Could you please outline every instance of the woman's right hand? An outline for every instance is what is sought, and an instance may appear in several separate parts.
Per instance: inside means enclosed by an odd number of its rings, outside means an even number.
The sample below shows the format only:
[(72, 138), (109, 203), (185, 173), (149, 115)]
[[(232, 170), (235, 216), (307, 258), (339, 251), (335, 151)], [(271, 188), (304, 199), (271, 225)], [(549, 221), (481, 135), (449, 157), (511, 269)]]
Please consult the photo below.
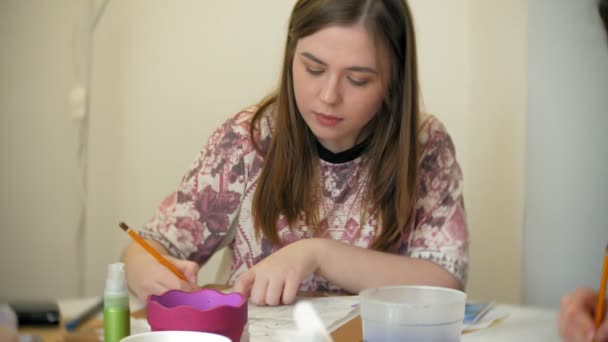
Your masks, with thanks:
[(147, 239), (147, 242), (166, 258), (171, 263), (179, 270), (183, 273), (188, 281), (184, 281), (179, 278), (136, 243), (132, 242), (125, 250), (123, 254), (123, 262), (125, 263), (127, 283), (129, 288), (139, 299), (145, 303), (150, 295), (159, 295), (169, 290), (180, 290), (190, 292), (194, 291), (198, 289), (197, 278), (198, 277), (199, 265), (193, 261), (183, 260), (169, 256), (166, 250), (158, 243)]

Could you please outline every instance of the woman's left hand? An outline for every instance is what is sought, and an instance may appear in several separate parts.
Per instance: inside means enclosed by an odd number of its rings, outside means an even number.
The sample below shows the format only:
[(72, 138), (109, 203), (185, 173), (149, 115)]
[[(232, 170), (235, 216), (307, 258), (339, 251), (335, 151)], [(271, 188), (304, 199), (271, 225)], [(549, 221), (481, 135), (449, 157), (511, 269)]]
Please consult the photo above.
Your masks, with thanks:
[(294, 302), (301, 282), (319, 268), (319, 246), (321, 240), (312, 238), (298, 241), (290, 244), (280, 249), (237, 277), (234, 284), (234, 289), (249, 297), (254, 304), (275, 306), (281, 304), (290, 304)]

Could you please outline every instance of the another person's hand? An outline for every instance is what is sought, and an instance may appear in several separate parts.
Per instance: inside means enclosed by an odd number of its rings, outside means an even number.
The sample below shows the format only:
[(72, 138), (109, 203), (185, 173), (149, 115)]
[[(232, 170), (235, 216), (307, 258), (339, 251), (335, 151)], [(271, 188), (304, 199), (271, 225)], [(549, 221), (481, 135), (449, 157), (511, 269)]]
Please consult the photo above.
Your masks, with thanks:
[(197, 281), (199, 266), (197, 263), (191, 261), (179, 259), (169, 256), (160, 244), (148, 240), (148, 242), (179, 270), (183, 273), (188, 281), (184, 281), (179, 278), (147, 252), (137, 244), (133, 243), (127, 247), (124, 253), (123, 258), (126, 270), (127, 283), (130, 289), (141, 301), (145, 302), (150, 295), (159, 295), (169, 290), (179, 290), (192, 292), (198, 289)]
[(19, 342), (19, 336), (17, 330), (14, 329), (16, 328), (11, 327), (0, 322), (0, 341), (9, 342)]
[(587, 288), (579, 288), (572, 293), (562, 298), (558, 321), (560, 334), (564, 342), (594, 341), (595, 337), (597, 342), (608, 342), (608, 321), (606, 317), (597, 332), (594, 325), (594, 314), (597, 303), (597, 294), (594, 290)]
[(290, 304), (294, 302), (300, 285), (303, 280), (319, 268), (318, 253), (315, 248), (318, 244), (316, 239), (305, 239), (290, 244), (280, 249), (237, 277), (234, 284), (234, 290), (248, 296), (253, 303), (259, 305), (269, 305)]

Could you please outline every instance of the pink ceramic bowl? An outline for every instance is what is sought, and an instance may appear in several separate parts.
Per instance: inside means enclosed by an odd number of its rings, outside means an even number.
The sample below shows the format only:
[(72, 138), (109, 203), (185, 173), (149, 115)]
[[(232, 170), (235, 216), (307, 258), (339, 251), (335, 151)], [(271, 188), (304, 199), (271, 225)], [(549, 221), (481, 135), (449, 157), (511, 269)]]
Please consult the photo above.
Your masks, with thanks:
[(228, 337), (234, 342), (239, 342), (248, 318), (247, 305), (247, 299), (239, 293), (226, 294), (210, 289), (202, 289), (192, 293), (175, 290), (168, 291), (159, 296), (153, 295), (149, 297), (147, 305), (147, 319), (152, 331), (180, 330), (206, 332), (218, 334)]

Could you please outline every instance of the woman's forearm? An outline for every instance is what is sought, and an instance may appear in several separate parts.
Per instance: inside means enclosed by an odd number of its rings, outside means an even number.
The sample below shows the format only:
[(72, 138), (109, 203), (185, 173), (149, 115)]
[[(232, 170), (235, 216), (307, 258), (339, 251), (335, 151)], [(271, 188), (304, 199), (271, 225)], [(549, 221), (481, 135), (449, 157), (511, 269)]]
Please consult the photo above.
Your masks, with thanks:
[(430, 285), (461, 289), (460, 282), (450, 273), (442, 267), (435, 263), (427, 260), (417, 259), (358, 247), (330, 239), (311, 239), (318, 259), (319, 266), (317, 273), (337, 286), (353, 293), (357, 293), (366, 288), (391, 285)]

